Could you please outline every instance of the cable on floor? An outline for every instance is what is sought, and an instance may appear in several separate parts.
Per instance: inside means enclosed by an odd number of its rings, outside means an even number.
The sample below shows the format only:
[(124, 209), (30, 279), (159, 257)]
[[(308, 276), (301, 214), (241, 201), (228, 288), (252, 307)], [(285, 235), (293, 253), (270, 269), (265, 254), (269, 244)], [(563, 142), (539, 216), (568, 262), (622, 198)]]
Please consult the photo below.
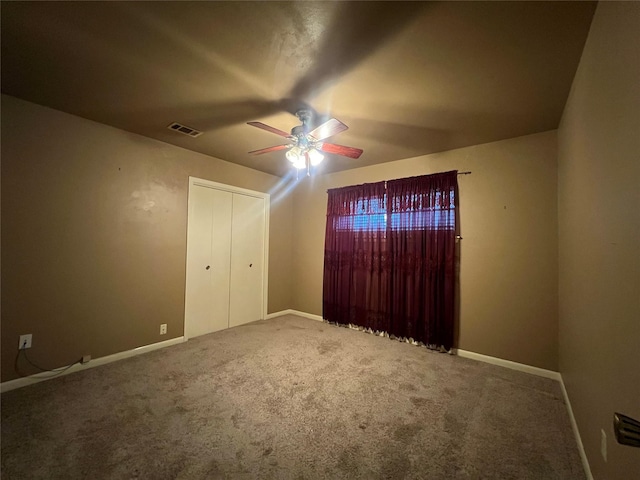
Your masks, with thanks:
[[(21, 352), (23, 352), (25, 360), (33, 367), (38, 369), (42, 372), (34, 375), (38, 375), (37, 379), (38, 378), (51, 378), (60, 375), (75, 365), (81, 363), (81, 359), (78, 360), (66, 366), (61, 367), (54, 369), (48, 369), (41, 367), (30, 360), (28, 356), (25, 348), (20, 348), (16, 356), (14, 364), (14, 368), (17, 374), (21, 377), (29, 376), (31, 375), (25, 375), (20, 372), (18, 364)], [(40, 375), (46, 372), (52, 372), (52, 375)]]

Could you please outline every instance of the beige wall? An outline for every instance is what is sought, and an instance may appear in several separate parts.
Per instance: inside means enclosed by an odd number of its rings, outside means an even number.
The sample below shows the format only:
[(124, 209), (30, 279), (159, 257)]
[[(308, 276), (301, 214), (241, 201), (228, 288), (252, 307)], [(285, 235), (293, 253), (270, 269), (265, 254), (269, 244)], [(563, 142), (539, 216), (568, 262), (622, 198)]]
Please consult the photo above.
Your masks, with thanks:
[[(188, 176), (194, 176), (268, 193), (280, 180), (276, 177), (3, 95), (2, 108), (2, 382), (14, 378), (13, 364), (20, 334), (33, 333), (33, 347), (29, 352), (34, 361), (49, 367), (57, 367), (74, 361), (84, 354), (90, 354), (95, 358), (180, 336), (183, 332)], [(292, 204), (290, 196), (272, 202), (270, 222), (269, 312), (278, 311), (291, 307), (291, 238)], [(160, 323), (168, 323), (168, 335), (159, 336)]]
[[(640, 3), (601, 2), (597, 9), (559, 130), (559, 339), (560, 367), (593, 474), (595, 479), (628, 479), (640, 473), (640, 450), (616, 444), (612, 427), (612, 415), (617, 410), (640, 420), (640, 36)], [(608, 462), (604, 462), (600, 454), (601, 428), (608, 437)]]
[(556, 131), (539, 134), (326, 175), (308, 178), (296, 189), (294, 205), (294, 224), (293, 308), (313, 314), (322, 314), (322, 275), (327, 189), (348, 185), (385, 180), (449, 170), (472, 171), (471, 175), (459, 176), (462, 244), (461, 250), (459, 348), (557, 371), (557, 272)]

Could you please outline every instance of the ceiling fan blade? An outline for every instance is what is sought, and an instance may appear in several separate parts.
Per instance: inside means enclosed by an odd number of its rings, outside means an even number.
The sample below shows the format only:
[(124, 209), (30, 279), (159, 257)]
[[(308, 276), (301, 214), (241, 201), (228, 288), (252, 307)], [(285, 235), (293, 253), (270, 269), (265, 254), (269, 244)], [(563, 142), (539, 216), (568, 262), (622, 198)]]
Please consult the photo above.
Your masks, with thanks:
[(328, 86), (333, 80), (342, 76), (351, 70), (363, 60), (382, 47), (410, 24), (427, 4), (427, 2), (337, 2), (337, 7), (331, 24), (326, 27), (311, 68), (296, 83), (291, 90), (289, 96), (294, 98), (307, 99), (314, 97)]
[(247, 124), (256, 127), (270, 132), (283, 137), (288, 138), (291, 136), (289, 133), (285, 132), (274, 127), (269, 126), (261, 122), (253, 121), (251, 122), (247, 122)]
[(182, 103), (175, 106), (132, 111), (130, 116), (131, 120), (141, 124), (148, 123), (148, 118), (170, 118), (203, 131), (210, 131), (243, 123), (256, 118), (262, 118), (280, 112), (282, 108), (280, 101), (273, 101), (256, 98), (245, 98), (227, 101), (202, 101), (190, 103)]
[(363, 152), (363, 150), (357, 148), (328, 143), (322, 143), (318, 148), (323, 151), (329, 153), (336, 154), (356, 159), (360, 157)]
[(333, 136), (339, 133), (348, 129), (348, 126), (343, 123), (335, 118), (332, 118), (317, 127), (308, 134), (317, 140), (322, 140), (329, 137)]
[(276, 152), (279, 150), (285, 150), (290, 147), (291, 147), (291, 144), (288, 144), (284, 145), (275, 145), (272, 147), (262, 148), (259, 150), (253, 150), (249, 152), (249, 155), (262, 155), (263, 153)]

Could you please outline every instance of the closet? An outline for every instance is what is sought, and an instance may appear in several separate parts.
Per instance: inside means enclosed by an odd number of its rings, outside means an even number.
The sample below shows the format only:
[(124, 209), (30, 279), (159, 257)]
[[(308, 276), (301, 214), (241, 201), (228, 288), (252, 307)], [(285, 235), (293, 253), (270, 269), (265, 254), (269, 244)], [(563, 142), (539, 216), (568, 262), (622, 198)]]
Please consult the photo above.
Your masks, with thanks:
[(267, 260), (269, 195), (190, 177), (188, 208), (185, 313), (185, 337), (190, 338), (264, 318), (266, 307), (267, 279)]

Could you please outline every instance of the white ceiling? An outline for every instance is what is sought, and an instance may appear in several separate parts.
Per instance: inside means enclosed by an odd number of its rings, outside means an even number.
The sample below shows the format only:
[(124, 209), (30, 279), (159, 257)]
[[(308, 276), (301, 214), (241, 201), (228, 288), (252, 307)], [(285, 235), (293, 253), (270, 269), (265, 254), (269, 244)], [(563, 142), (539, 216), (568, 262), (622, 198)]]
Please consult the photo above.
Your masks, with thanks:
[[(290, 167), (282, 151), (250, 157), (246, 152), (282, 143), (282, 138), (247, 125), (247, 121), (261, 121), (287, 132), (300, 122), (292, 114), (300, 106), (310, 106), (317, 114), (316, 123), (333, 115), (351, 127), (329, 141), (365, 150), (358, 160), (328, 154), (321, 167), (324, 172), (343, 170), (544, 131), (557, 128), (581, 54), (595, 7), (595, 2), (550, 2), (1, 2), (2, 92), (76, 115), (276, 175), (284, 175)], [(191, 138), (166, 129), (174, 121), (204, 131), (200, 137)]]

